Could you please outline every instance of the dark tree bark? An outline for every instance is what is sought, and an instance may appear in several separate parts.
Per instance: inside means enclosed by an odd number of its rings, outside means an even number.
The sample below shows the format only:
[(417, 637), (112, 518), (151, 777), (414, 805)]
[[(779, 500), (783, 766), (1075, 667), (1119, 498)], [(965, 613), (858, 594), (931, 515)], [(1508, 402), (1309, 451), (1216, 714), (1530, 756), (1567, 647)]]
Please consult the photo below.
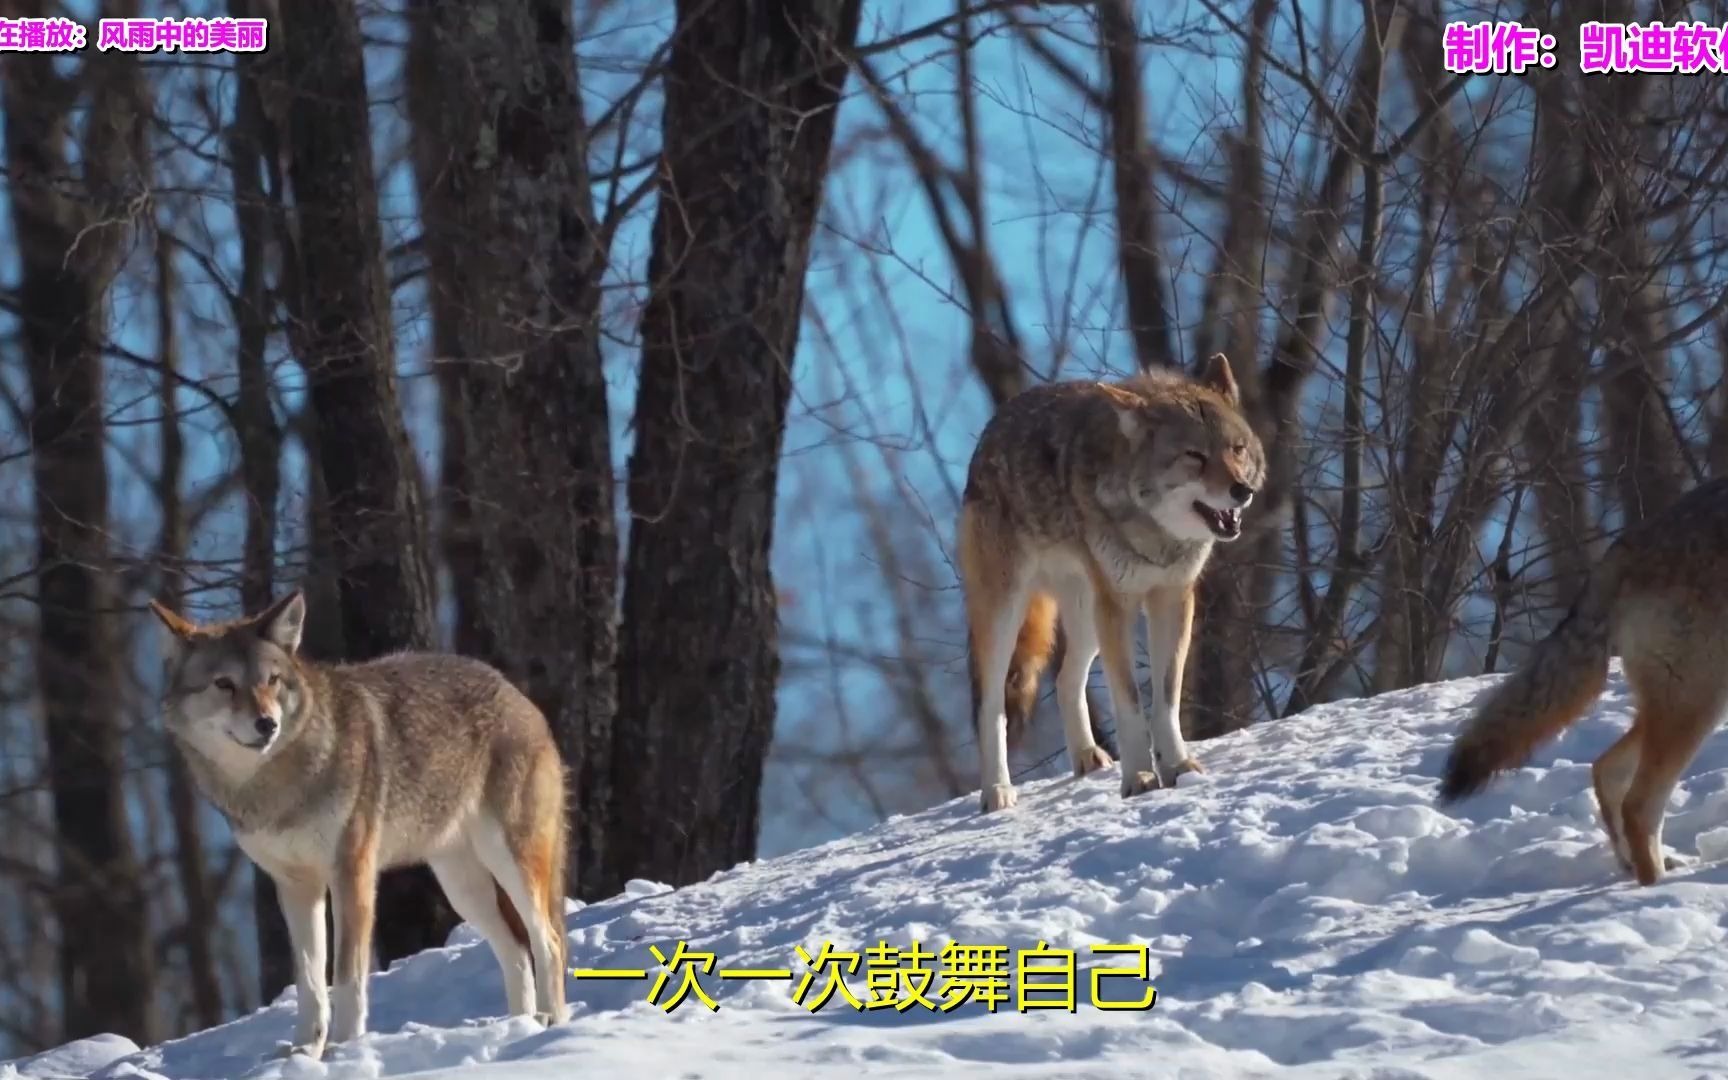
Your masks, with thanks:
[[(114, 53), (87, 58), (77, 80), (62, 78), (39, 57), (18, 54), (0, 58), (12, 222), (20, 259), (18, 306), (32, 407), (29, 419), (38, 543), (36, 671), (46, 730), (47, 768), (59, 864), (52, 902), (58, 920), (63, 1041), (110, 1031), (146, 1044), (156, 1037), (154, 957), (146, 902), (126, 815), (114, 572), (108, 554), (109, 514), (103, 407), (106, 297), (133, 223), (132, 202), (142, 192), (140, 151), (144, 126), (134, 58)], [(85, 85), (89, 123), (74, 168), (68, 146), (72, 105)]]
[(1118, 234), (1119, 264), (1138, 366), (1144, 370), (1177, 366), (1165, 295), (1164, 271), (1159, 249), (1154, 209), (1156, 157), (1145, 131), (1145, 106), (1138, 50), (1138, 32), (1130, 0), (1098, 0), (1099, 35), (1109, 73), (1108, 111)]
[[(1244, 408), (1252, 419), (1264, 416), (1263, 376), (1256, 363), (1260, 346), (1260, 312), (1263, 305), (1262, 262), (1268, 215), (1264, 181), (1263, 72), (1275, 0), (1255, 0), (1250, 13), (1242, 87), (1243, 118), (1241, 130), (1224, 135), (1231, 167), (1224, 226), (1216, 267), (1206, 282), (1194, 356), (1207, 357), (1221, 348), (1233, 360)], [(1198, 586), (1194, 643), (1187, 657), (1181, 718), (1185, 736), (1198, 739), (1228, 731), (1250, 707), (1251, 694), (1252, 604), (1246, 601), (1260, 574), (1254, 541), (1218, 548)]]
[(1661, 283), (1662, 260), (1653, 254), (1657, 247), (1648, 233), (1650, 202), (1641, 161), (1656, 160), (1660, 153), (1652, 134), (1657, 130), (1635, 103), (1634, 110), (1603, 116), (1601, 139), (1612, 151), (1611, 197), (1605, 243), (1592, 268), (1601, 300), (1607, 341), (1601, 386), (1609, 450), (1608, 472), (1614, 477), (1626, 528), (1667, 507), (1688, 487), (1683, 452), (1662, 396), (1673, 381), (1668, 354), (1660, 345), (1670, 315)]
[[(460, 654), (492, 659), (498, 651), (484, 629), (479, 584), (482, 562), (471, 492), (473, 488), (467, 461), (470, 451), (466, 430), (466, 412), (462, 399), (462, 372), (454, 364), (440, 363), (435, 373), (439, 391), (440, 456), (437, 501), (437, 545), (448, 574), (453, 626), (452, 647)], [(432, 346), (440, 359), (450, 356), (455, 339), (449, 314), (440, 309), (447, 307), (435, 298), (432, 302)]]
[(1534, 408), (1522, 436), (1523, 452), (1529, 469), (1537, 516), (1542, 528), (1551, 569), (1549, 576), (1552, 594), (1563, 611), (1582, 584), (1591, 565), (1586, 541), (1590, 534), (1592, 484), (1585, 466), (1581, 436), (1583, 394), (1589, 383), (1583, 328), (1577, 319), (1561, 318), (1551, 327), (1548, 339), (1554, 341), (1555, 356), (1573, 358), (1550, 366), (1552, 392), (1544, 395)]
[(446, 495), (463, 530), (450, 550), (453, 574), (470, 590), (459, 613), (458, 640), (508, 674), (547, 715), (577, 788), (572, 799), (571, 887), (579, 896), (601, 898), (586, 884), (602, 853), (613, 712), (617, 558), (608, 415), (598, 329), (603, 248), (595, 226), (569, 4), (560, 0), (500, 0), (484, 9), (413, 0), (409, 101), (429, 263), (435, 351), (445, 378)]
[(341, 581), (340, 598), (345, 647), (354, 659), (402, 648), (430, 648), (434, 645), (432, 584), (425, 551), (425, 525), (419, 479), (399, 406), (388, 284), (384, 269), (358, 17), (352, 0), (306, 0), (295, 8), (296, 23), (282, 35), (283, 73), (293, 79), (286, 146), (300, 281), (289, 311), (302, 342), (312, 407), (318, 422), (318, 459), (327, 488)]
[(665, 78), (663, 157), (649, 271), (650, 284), (630, 481), (631, 529), (619, 645), (619, 728), (631, 737), (615, 741), (608, 888), (634, 875), (681, 885), (751, 857), (757, 840), (764, 761), (772, 738), (779, 667), (777, 603), (769, 564), (776, 486), (811, 234), (823, 191), (837, 103), (847, 70), (835, 53), (855, 41), (861, 0), (809, 0), (801, 5), (681, 0)]
[[(256, 78), (256, 66), (272, 62), (270, 56), (236, 54), (236, 113), (226, 133), (241, 261), (241, 279), (233, 313), (237, 330), (237, 392), (235, 423), (247, 509), (240, 592), (243, 609), (251, 613), (267, 607), (275, 593), (275, 550), (283, 432), (272, 409), (266, 351), (272, 310), (266, 278), (266, 243), (271, 231), (265, 186), (266, 164), (279, 162), (273, 131), (263, 115)], [(251, 867), (259, 959), (258, 973), (261, 1002), (269, 1002), (293, 981), (291, 945), (272, 879), (259, 866)], [(228, 0), (228, 14), (236, 19), (262, 16), (252, 0)], [(281, 177), (272, 175), (280, 199)]]
[[(222, 1020), (222, 1000), (212, 941), (217, 926), (215, 889), (205, 864), (205, 843), (200, 820), (201, 802), (182, 755), (171, 752), (165, 755), (169, 807), (174, 835), (174, 862), (183, 900), (184, 922), (178, 933), (184, 942), (194, 1018), (200, 1028), (212, 1027)], [(174, 298), (178, 280), (169, 246), (159, 231), (155, 241), (157, 316), (157, 359), (159, 364), (160, 452), (158, 495), (162, 525), (158, 551), (161, 579), (157, 598), (173, 610), (180, 611), (184, 579), (182, 568), (187, 548), (187, 523), (180, 492), (186, 454), (176, 402), (179, 349)]]
[[(399, 405), (388, 283), (383, 260), (359, 18), (353, 0), (300, 0), (279, 40), (283, 59), (265, 78), (286, 80), (275, 88), (285, 102), (287, 177), (292, 196), (291, 263), (297, 276), (288, 289), (290, 337), (307, 374), (311, 407), (316, 417), (315, 457), (328, 499), (329, 542), (336, 572), (344, 653), (352, 661), (400, 650), (435, 648), (434, 599), (419, 478)], [(442, 944), (457, 922), (429, 870), (419, 867), (382, 874), (377, 905), (377, 947), (381, 964)]]
[(1263, 121), (1265, 90), (1263, 84), (1271, 22), (1279, 0), (1254, 0), (1250, 15), (1241, 93), (1242, 128), (1221, 135), (1230, 166), (1223, 230), (1215, 267), (1206, 277), (1193, 357), (1208, 357), (1219, 350), (1235, 360), (1234, 367), (1241, 396), (1252, 412), (1260, 400), (1260, 370), (1250, 359), (1259, 356), (1260, 321), (1263, 304), (1261, 262), (1268, 231), (1265, 174), (1267, 167)]

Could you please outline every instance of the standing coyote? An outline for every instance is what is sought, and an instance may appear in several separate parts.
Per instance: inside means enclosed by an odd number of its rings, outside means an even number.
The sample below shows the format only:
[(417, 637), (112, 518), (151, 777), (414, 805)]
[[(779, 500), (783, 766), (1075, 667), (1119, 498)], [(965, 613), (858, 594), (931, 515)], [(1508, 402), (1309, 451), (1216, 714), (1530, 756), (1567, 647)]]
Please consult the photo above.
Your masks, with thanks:
[[(958, 525), (958, 562), (966, 600), (969, 674), (980, 749), (982, 811), (987, 813), (1016, 804), (1006, 752), (1024, 734), (1059, 614), (1068, 640), (1056, 684), (1069, 756), (1076, 777), (1112, 763), (1091, 735), (1085, 689), (1092, 662), (1101, 655), (1117, 722), (1124, 798), (1171, 783), (1183, 772), (1203, 772), (1184, 745), (1177, 713), (1194, 606), (1193, 587), (1215, 544), (1241, 536), (1241, 514), (1263, 482), (1264, 448), (1243, 415), (1228, 359), (1215, 353), (1197, 381), (1175, 372), (1149, 372), (1119, 383), (1080, 381), (1037, 386), (1008, 399), (986, 425), (972, 457)], [(1131, 661), (1139, 608), (1148, 614), (1151, 677), (1151, 720), (1144, 715)]]
[(1583, 714), (1605, 686), (1610, 654), (1619, 654), (1636, 706), (1631, 728), (1592, 765), (1593, 784), (1604, 831), (1619, 862), (1642, 885), (1651, 885), (1682, 860), (1665, 855), (1661, 837), (1667, 802), (1678, 779), (1721, 719), (1728, 694), (1728, 479), (1717, 479), (1691, 490), (1662, 512), (1627, 530), (1609, 549), (1564, 618), (1533, 651), (1525, 666), (1496, 685), (1457, 737), (1442, 778), (1438, 801), (1447, 805), (1483, 788), (1495, 773), (1520, 765), (1538, 745), (1556, 736)]
[[(275, 881), (294, 951), (298, 1016), (295, 1042), (285, 1051), (320, 1058), (328, 1040), (343, 1043), (365, 1031), (376, 878), (385, 869), (429, 863), (455, 911), (487, 938), (502, 968), (509, 1012), (553, 1023), (565, 1020), (563, 874), (566, 841), (564, 768), (543, 714), (496, 670), (474, 659), (407, 652), (353, 665), (320, 664), (297, 655), (307, 609), (297, 590), (260, 613), (225, 625), (195, 625), (154, 601), (151, 608), (170, 631), (165, 723), (199, 788), (229, 820), (241, 849)], [(335, 902), (334, 1017), (325, 982), (327, 889)]]

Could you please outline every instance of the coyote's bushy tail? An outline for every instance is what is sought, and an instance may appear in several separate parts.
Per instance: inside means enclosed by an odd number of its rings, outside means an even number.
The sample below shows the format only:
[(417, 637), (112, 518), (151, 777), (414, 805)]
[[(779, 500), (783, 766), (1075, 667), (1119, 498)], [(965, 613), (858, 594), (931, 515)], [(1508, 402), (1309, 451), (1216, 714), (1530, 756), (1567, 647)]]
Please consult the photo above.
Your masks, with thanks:
[[(536, 874), (526, 875), (536, 894), (531, 898), (540, 911), (519, 911), (501, 882), (494, 876), (493, 882), (497, 906), (512, 936), (523, 949), (532, 951), (532, 940), (527, 924), (528, 919), (543, 918), (550, 936), (556, 971), (567, 971), (567, 944), (565, 924), (566, 869), (569, 834), (567, 810), (569, 772), (561, 761), (558, 766), (557, 798), (532, 822), (535, 833), (517, 854), (535, 860), (544, 859), (545, 871), (543, 878)], [(563, 1008), (561, 994), (559, 1007)]]
[[(558, 970), (563, 973), (567, 968), (567, 944), (565, 914), (566, 880), (566, 868), (569, 840), (567, 797), (559, 800), (553, 824), (555, 834), (549, 868), (544, 887), (543, 901), (553, 941), (553, 949)], [(563, 791), (569, 790), (567, 774), (561, 777)]]
[(1611, 617), (1621, 575), (1617, 551), (1610, 551), (1564, 618), (1534, 649), (1523, 667), (1494, 687), (1457, 737), (1443, 773), (1437, 801), (1447, 804), (1481, 790), (1496, 773), (1519, 766), (1536, 748), (1575, 722), (1604, 688), (1610, 652)]
[[(1048, 594), (1036, 593), (1031, 597), (1018, 634), (1005, 682), (1006, 737), (1009, 748), (1017, 748), (1024, 740), (1036, 702), (1040, 677), (1048, 662), (1055, 644), (1057, 621), (1057, 604)], [(968, 670), (972, 699), (972, 717), (977, 718), (981, 695), (978, 666), (974, 642), (969, 633), (967, 643)]]

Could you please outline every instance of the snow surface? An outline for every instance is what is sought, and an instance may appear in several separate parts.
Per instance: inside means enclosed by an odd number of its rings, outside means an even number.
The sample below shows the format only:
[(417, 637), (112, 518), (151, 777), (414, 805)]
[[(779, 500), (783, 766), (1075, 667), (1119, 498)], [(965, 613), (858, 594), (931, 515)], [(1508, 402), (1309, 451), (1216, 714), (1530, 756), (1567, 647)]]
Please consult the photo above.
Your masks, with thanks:
[[(248, 1017), (144, 1051), (110, 1035), (0, 1066), (0, 1077), (184, 1078), (417, 1076), (453, 1080), (587, 1076), (745, 1078), (839, 1075), (877, 1077), (1244, 1077), (1279, 1075), (1371, 1078), (1592, 1076), (1625, 1070), (1651, 1076), (1728, 1076), (1728, 866), (1701, 862), (1644, 891), (1623, 878), (1600, 840), (1587, 766), (1627, 725), (1627, 704), (1617, 665), (1607, 693), (1589, 718), (1451, 815), (1432, 806), (1436, 777), (1456, 727), (1493, 677), (1461, 680), (1326, 706), (1201, 745), (1210, 775), (1124, 802), (1115, 772), (1023, 785), (1017, 809), (983, 818), (971, 795), (825, 845), (735, 869), (680, 891), (640, 882), (616, 899), (570, 910), (570, 963), (576, 967), (661, 969), (649, 946), (714, 952), (717, 966), (809, 970), (795, 949), (863, 950), (879, 943), (937, 953), (947, 941), (1007, 947), (1009, 961), (1038, 943), (1075, 951), (1081, 967), (1076, 1011), (983, 1007), (854, 1010), (837, 994), (815, 1012), (792, 1001), (797, 982), (698, 978), (719, 1012), (689, 998), (670, 1013), (645, 1001), (652, 982), (568, 980), (574, 1017), (549, 1031), (526, 1019), (504, 1019), (500, 976), (488, 948), (462, 926), (447, 947), (412, 957), (373, 977), (370, 1034), (328, 1051), (325, 1062), (264, 1060), (292, 1032), (293, 992)], [(1684, 854), (1728, 850), (1728, 738), (1709, 742), (1673, 796), (1666, 840)], [(1093, 957), (1092, 945), (1146, 945), (1157, 999), (1148, 1012), (1094, 1008), (1084, 971), (1094, 963), (1121, 968), (1133, 957)], [(863, 965), (843, 981), (860, 1001), (870, 997)], [(1131, 998), (1135, 979), (1105, 981), (1106, 998)], [(942, 1003), (940, 962), (926, 995)]]

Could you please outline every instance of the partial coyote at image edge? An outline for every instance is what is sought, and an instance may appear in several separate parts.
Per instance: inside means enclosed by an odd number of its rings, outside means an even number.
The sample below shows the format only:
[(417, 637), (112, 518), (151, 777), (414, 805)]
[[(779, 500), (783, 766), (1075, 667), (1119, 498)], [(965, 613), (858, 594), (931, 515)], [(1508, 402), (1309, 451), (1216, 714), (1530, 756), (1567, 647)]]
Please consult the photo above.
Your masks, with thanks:
[(1538, 746), (1554, 738), (1587, 712), (1606, 686), (1610, 656), (1618, 654), (1635, 704), (1630, 729), (1592, 764), (1592, 784), (1606, 840), (1621, 867), (1642, 885), (1651, 885), (1686, 861), (1664, 850), (1661, 834), (1668, 801), (1681, 775), (1720, 722), (1728, 705), (1728, 477), (1694, 487), (1666, 508), (1627, 529), (1606, 551), (1564, 618), (1532, 650), (1523, 666), (1490, 689), (1455, 739), (1441, 778), (1437, 801), (1449, 806), (1486, 787), (1495, 774), (1521, 765)]
[[(968, 671), (979, 744), (981, 809), (987, 814), (1016, 804), (1007, 751), (1023, 737), (1060, 620), (1067, 647), (1057, 678), (1057, 695), (1073, 774), (1081, 776), (1113, 763), (1092, 735), (1084, 688), (1094, 659), (1101, 657), (1117, 722), (1124, 798), (1174, 783), (1181, 773), (1203, 771), (1186, 747), (1179, 722), (1182, 675), (1194, 612), (1194, 587), (1216, 544), (1242, 536), (1242, 516), (1265, 480), (1265, 449), (1244, 414), (1228, 358), (1214, 353), (1196, 378), (1174, 370), (1152, 370), (1118, 382), (1072, 381), (1035, 386), (1005, 401), (981, 432), (970, 463), (955, 539), (968, 627)], [(1131, 662), (1139, 612), (1147, 614), (1151, 694), (1143, 704)]]

